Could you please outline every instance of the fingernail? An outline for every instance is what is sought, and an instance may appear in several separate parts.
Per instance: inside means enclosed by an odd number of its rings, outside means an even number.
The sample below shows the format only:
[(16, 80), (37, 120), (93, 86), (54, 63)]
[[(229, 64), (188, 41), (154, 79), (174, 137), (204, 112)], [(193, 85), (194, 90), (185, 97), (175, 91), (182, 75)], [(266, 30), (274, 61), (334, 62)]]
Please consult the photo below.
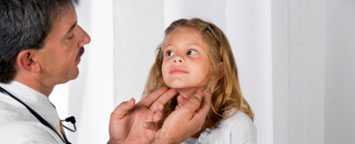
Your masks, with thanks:
[(162, 111), (164, 108), (164, 106), (160, 104), (158, 106), (158, 111)]
[(131, 98), (130, 101), (131, 103), (135, 103), (135, 99), (133, 98)]

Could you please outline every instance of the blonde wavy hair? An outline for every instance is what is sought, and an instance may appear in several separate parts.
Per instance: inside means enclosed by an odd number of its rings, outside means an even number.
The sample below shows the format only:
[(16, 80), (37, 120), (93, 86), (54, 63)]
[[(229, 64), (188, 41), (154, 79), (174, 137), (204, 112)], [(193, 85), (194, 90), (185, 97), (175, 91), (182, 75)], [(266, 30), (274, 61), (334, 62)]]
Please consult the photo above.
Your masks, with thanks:
[[(210, 66), (209, 79), (205, 89), (210, 91), (212, 95), (212, 104), (211, 109), (206, 119), (204, 126), (204, 128), (214, 128), (222, 120), (227, 118), (237, 111), (242, 111), (252, 119), (254, 119), (254, 114), (250, 106), (242, 96), (240, 86), (236, 64), (231, 49), (231, 47), (224, 33), (214, 24), (197, 18), (193, 18), (191, 19), (179, 19), (170, 24), (165, 31), (165, 36), (166, 36), (178, 28), (191, 28), (199, 32), (204, 40), (208, 45), (208, 55)], [(144, 95), (148, 94), (156, 89), (166, 85), (163, 80), (162, 75), (163, 52), (161, 47), (159, 45), (155, 61), (151, 68), (145, 88)], [(167, 113), (171, 112), (176, 107), (176, 98), (167, 106)]]

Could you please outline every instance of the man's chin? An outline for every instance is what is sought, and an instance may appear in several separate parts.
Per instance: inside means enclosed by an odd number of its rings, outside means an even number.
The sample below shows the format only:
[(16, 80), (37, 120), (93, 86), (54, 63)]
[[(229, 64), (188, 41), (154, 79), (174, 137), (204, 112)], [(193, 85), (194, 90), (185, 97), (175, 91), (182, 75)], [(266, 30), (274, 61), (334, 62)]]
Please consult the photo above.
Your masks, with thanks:
[(78, 77), (79, 73), (79, 69), (77, 67), (76, 70), (69, 74), (66, 81), (64, 83), (69, 81), (72, 80), (76, 79)]
[(79, 75), (79, 69), (77, 68), (75, 72), (74, 74), (73, 72), (73, 76), (71, 80), (76, 79)]

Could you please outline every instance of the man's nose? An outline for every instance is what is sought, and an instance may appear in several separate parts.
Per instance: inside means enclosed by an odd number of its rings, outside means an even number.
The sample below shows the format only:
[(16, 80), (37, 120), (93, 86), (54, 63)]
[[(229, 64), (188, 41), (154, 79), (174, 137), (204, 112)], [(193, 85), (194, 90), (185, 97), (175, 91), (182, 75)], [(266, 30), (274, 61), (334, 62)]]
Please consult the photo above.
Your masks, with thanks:
[(89, 43), (90, 43), (91, 39), (87, 32), (79, 26), (79, 27), (82, 32), (82, 39), (80, 41), (80, 45), (83, 46)]

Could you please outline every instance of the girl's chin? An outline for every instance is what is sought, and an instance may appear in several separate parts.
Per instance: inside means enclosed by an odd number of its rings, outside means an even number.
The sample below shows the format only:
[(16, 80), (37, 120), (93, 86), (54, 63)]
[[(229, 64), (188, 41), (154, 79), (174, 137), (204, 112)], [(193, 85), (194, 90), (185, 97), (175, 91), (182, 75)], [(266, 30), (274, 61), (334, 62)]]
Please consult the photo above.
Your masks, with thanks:
[(178, 84), (168, 84), (166, 85), (170, 88), (177, 89), (185, 89), (189, 87), (188, 85)]

